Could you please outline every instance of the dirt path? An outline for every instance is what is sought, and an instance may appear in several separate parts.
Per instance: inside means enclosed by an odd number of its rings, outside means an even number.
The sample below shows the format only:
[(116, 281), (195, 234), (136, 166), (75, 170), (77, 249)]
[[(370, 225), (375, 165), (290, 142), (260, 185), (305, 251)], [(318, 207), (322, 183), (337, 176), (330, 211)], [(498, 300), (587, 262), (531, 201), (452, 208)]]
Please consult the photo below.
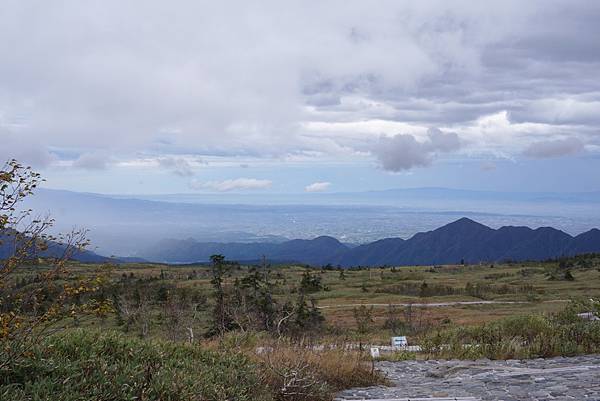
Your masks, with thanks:
[[(500, 304), (530, 304), (536, 302), (520, 301), (455, 301), (453, 302), (423, 303), (364, 303), (342, 304), (317, 306), (321, 309), (350, 308), (365, 306), (379, 307), (398, 306), (406, 307), (408, 306), (417, 307), (437, 307), (460, 306), (477, 305)], [(544, 303), (557, 302), (568, 302), (568, 300), (552, 300), (548, 301), (543, 301)]]

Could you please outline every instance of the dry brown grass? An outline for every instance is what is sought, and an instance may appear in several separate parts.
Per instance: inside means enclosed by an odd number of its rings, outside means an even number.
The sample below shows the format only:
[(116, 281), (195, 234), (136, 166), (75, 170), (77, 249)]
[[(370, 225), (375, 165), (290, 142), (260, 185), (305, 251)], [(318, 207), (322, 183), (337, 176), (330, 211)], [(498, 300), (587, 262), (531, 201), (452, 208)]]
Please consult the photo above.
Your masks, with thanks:
[(331, 350), (315, 350), (304, 347), (284, 344), (280, 343), (269, 352), (255, 356), (262, 369), (261, 375), (262, 379), (271, 389), (277, 400), (294, 401), (306, 400), (311, 401), (327, 400), (332, 398), (335, 392), (352, 387), (360, 387), (385, 384), (385, 380), (378, 372), (373, 370), (371, 362), (367, 361), (360, 353), (353, 351)]
[(356, 350), (346, 350), (342, 342), (336, 345), (331, 341), (327, 347), (315, 345), (309, 341), (293, 341), (286, 339), (272, 339), (267, 336), (254, 333), (230, 333), (220, 339), (214, 339), (203, 342), (202, 346), (223, 351), (242, 353), (258, 366), (260, 380), (270, 391), (275, 401), (322, 401), (331, 400), (336, 392), (350, 388), (386, 384), (386, 380), (379, 372), (375, 371), (367, 353)]

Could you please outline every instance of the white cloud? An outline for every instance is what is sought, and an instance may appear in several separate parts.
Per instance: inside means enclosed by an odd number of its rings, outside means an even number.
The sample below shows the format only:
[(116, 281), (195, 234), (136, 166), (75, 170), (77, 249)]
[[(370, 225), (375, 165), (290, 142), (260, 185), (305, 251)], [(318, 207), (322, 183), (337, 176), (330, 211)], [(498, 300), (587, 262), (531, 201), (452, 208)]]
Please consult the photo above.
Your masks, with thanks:
[(557, 126), (550, 124), (538, 122), (513, 122), (507, 109), (496, 113), (482, 116), (467, 124), (452, 127), (460, 133), (466, 152), (478, 155), (491, 155), (502, 158), (511, 159), (522, 154), (522, 149), (532, 143), (551, 140), (563, 139), (565, 129), (576, 130), (576, 127), (565, 125)]
[(531, 103), (527, 111), (527, 116), (532, 119), (553, 124), (600, 123), (600, 100), (588, 100), (575, 97), (566, 97), (562, 98), (550, 98), (537, 100)]
[(272, 181), (263, 179), (245, 178), (239, 178), (235, 179), (230, 179), (222, 181), (215, 181), (201, 182), (197, 180), (192, 180), (189, 186), (193, 189), (207, 189), (221, 192), (225, 192), (239, 190), (254, 190), (267, 189), (272, 186)]
[(321, 192), (326, 190), (331, 186), (331, 182), (315, 182), (305, 187), (305, 191), (308, 192)]

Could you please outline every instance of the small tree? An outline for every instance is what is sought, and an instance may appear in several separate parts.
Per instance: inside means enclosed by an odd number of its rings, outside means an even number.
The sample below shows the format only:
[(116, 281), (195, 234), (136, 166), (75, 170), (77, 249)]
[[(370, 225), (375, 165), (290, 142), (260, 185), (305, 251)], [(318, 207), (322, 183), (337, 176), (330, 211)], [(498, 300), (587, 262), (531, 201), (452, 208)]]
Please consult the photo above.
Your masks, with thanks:
[(271, 280), (270, 268), (264, 259), (262, 269), (259, 269), (255, 266), (251, 267), (247, 275), (241, 278), (241, 280), (236, 279), (234, 287), (234, 298), (230, 308), (233, 318), (240, 329), (252, 328), (258, 330), (271, 332), (275, 330), (275, 321), (277, 313), (277, 305), (272, 295), (272, 291), (275, 284)]
[(570, 269), (567, 269), (564, 274), (564, 279), (568, 281), (574, 281), (575, 279), (575, 278), (572, 274)]
[(212, 327), (208, 334), (214, 335), (215, 334), (222, 336), (227, 331), (232, 328), (232, 321), (227, 311), (226, 296), (224, 286), (224, 277), (226, 273), (227, 266), (223, 255), (211, 255), (211, 268), (212, 276), (211, 283), (213, 286), (214, 291), (215, 303), (213, 310), (213, 318)]
[(303, 336), (320, 331), (322, 329), (324, 321), (325, 320), (318, 308), (314, 299), (310, 299), (310, 305), (307, 304), (304, 294), (300, 291), (296, 304), (293, 308), (293, 313), (294, 319), (291, 326), (287, 329), (289, 333), (296, 336), (302, 335)]
[(310, 270), (306, 269), (302, 275), (302, 279), (300, 283), (300, 291), (304, 293), (311, 293), (321, 291), (323, 288), (321, 277), (315, 274), (315, 275), (311, 274)]
[(353, 309), (353, 313), (355, 321), (357, 326), (357, 330), (359, 334), (363, 335), (369, 332), (371, 326), (374, 321), (373, 316), (373, 308), (372, 306), (368, 308), (364, 305), (360, 305), (362, 306)]
[[(0, 372), (19, 360), (41, 337), (47, 335), (51, 329), (57, 330), (65, 325), (56, 324), (70, 318), (76, 319), (80, 314), (90, 312), (105, 314), (111, 310), (109, 301), (98, 302), (88, 296), (98, 290), (103, 283), (103, 277), (99, 276), (88, 279), (63, 280), (69, 275), (66, 264), (76, 252), (80, 251), (88, 244), (86, 230), (74, 230), (64, 235), (51, 235), (49, 231), (55, 221), (49, 217), (34, 217), (31, 209), (19, 209), (22, 201), (33, 194), (38, 185), (43, 181), (40, 174), (12, 159), (0, 169), (0, 348)], [(39, 262), (43, 258), (44, 267), (37, 272), (35, 280), (26, 280), (24, 268)]]
[(390, 330), (393, 335), (397, 335), (406, 334), (407, 330), (407, 324), (399, 318), (400, 313), (397, 307), (389, 303), (388, 308), (387, 317), (385, 322), (383, 328)]

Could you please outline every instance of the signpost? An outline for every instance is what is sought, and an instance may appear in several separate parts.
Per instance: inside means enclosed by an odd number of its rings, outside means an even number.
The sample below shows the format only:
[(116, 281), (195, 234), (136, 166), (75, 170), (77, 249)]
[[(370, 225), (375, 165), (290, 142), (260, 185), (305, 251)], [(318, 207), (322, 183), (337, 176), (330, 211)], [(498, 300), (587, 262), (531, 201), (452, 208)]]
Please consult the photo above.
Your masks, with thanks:
[(407, 339), (406, 336), (397, 336), (391, 338), (391, 343), (392, 347), (396, 348), (400, 348), (407, 347), (408, 345)]
[(380, 357), (380, 353), (379, 348), (373, 347), (371, 347), (370, 350), (372, 359), (378, 359)]

